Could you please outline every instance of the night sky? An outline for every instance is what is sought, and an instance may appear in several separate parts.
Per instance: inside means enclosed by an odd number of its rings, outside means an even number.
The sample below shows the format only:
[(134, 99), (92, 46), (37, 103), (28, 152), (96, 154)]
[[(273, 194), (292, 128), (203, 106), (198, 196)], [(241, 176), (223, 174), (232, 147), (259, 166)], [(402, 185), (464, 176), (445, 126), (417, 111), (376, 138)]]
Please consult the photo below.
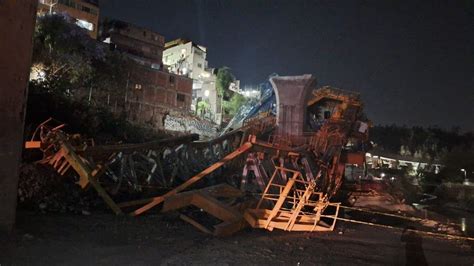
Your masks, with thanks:
[(425, 126), (436, 125), (446, 128), (458, 126), (465, 130), (474, 130), (474, 1), (453, 0), (443, 1), (338, 1), (258, 0), (202, 0), (101, 0), (101, 19), (105, 17), (122, 20), (151, 29), (165, 36), (166, 41), (181, 37), (186, 38), (208, 47), (208, 60), (211, 67), (229, 66), (243, 85), (256, 85), (266, 80), (269, 74), (292, 75), (309, 73), (315, 75), (320, 86), (327, 85), (361, 92), (369, 118), (377, 124), (421, 125)]

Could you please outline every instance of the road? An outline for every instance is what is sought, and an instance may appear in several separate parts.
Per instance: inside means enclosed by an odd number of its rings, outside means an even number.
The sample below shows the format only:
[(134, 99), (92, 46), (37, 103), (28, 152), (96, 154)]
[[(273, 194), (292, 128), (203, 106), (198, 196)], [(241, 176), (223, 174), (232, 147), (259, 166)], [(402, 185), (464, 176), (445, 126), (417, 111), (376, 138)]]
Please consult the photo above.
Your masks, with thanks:
[[(117, 217), (110, 214), (95, 213), (91, 215), (53, 214), (38, 214), (20, 211), (16, 230), (11, 236), (2, 236), (0, 244), (0, 265), (177, 265), (201, 265), (206, 264), (229, 265), (353, 265), (406, 265), (406, 243), (401, 241), (401, 231), (339, 222), (335, 231), (328, 233), (303, 233), (247, 229), (227, 238), (216, 238), (203, 234), (174, 216), (152, 215), (135, 218), (131, 217)], [(450, 240), (423, 237), (421, 242), (409, 245), (410, 252), (409, 259), (412, 265), (424, 257), (429, 265), (474, 265), (474, 249), (468, 243)]]

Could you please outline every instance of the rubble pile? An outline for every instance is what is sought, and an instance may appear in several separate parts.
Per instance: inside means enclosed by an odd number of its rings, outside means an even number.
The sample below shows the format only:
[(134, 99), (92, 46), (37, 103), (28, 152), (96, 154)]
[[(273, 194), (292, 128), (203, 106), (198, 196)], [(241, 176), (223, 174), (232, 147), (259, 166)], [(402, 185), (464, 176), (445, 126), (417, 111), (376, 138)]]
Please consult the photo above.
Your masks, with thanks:
[(20, 206), (27, 209), (38, 210), (45, 212), (66, 212), (88, 214), (90, 209), (101, 202), (97, 200), (97, 196), (89, 191), (83, 190), (70, 179), (60, 175), (53, 171), (47, 166), (39, 164), (24, 164), (20, 169), (20, 175), (18, 187), (18, 201)]
[(166, 130), (176, 131), (181, 132), (186, 132), (198, 134), (202, 136), (214, 138), (217, 134), (216, 125), (209, 121), (190, 116), (176, 115), (167, 115), (164, 124)]

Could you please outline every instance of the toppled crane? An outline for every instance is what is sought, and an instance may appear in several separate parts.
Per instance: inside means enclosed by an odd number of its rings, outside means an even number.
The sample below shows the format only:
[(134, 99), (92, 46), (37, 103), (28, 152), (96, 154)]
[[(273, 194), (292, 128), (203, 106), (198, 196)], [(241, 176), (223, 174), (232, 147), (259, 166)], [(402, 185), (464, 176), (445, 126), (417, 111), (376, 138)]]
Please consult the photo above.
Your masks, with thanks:
[[(61, 175), (69, 171), (77, 174), (79, 185), (84, 188), (92, 186), (117, 215), (134, 206), (130, 214), (134, 216), (143, 214), (159, 205), (163, 206), (162, 211), (176, 210), (192, 205), (201, 209), (223, 222), (210, 229), (184, 213), (181, 218), (205, 232), (220, 235), (230, 234), (242, 228), (246, 222), (251, 226), (257, 228), (305, 231), (323, 231), (334, 230), (340, 204), (329, 202), (341, 186), (345, 164), (362, 164), (364, 160), (364, 150), (368, 135), (368, 125), (362, 113), (362, 104), (357, 94), (327, 87), (317, 89), (315, 79), (310, 75), (285, 77), (274, 77), (270, 79), (275, 95), (275, 113), (267, 110), (263, 112), (254, 111), (252, 117), (247, 117), (240, 128), (232, 130), (213, 140), (204, 142), (196, 141), (196, 136), (188, 136), (148, 143), (99, 146), (63, 132), (60, 127), (51, 127), (46, 123), (41, 125), (32, 140), (26, 143), (26, 148), (40, 148), (44, 154), (43, 163), (51, 164)], [(119, 203), (113, 197), (120, 194), (151, 194), (156, 196)], [(206, 180), (231, 183), (233, 187), (223, 185), (210, 188)], [(249, 199), (248, 195), (257, 195), (259, 201)], [(158, 188), (167, 190), (157, 195)], [(230, 178), (233, 174), (239, 173), (236, 179)], [(200, 189), (188, 190), (199, 185)]]

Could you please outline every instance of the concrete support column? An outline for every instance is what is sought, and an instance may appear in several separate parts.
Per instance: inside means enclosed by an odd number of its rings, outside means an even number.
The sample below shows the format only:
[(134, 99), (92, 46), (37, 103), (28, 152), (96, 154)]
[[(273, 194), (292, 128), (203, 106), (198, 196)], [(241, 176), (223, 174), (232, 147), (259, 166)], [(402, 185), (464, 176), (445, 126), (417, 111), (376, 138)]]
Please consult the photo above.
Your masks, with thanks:
[(23, 138), (24, 119), (27, 96), (27, 89), (32, 51), (32, 38), (34, 30), (37, 0), (2, 0), (0, 4), (0, 231), (10, 231), (15, 223), (17, 191), (19, 168)]
[(316, 88), (316, 79), (309, 74), (298, 76), (284, 76), (274, 77), (270, 79), (271, 83), (276, 95), (277, 113), (277, 134), (282, 137), (287, 138), (298, 137), (303, 136), (305, 121), (306, 123), (306, 107), (308, 98), (314, 88)]

